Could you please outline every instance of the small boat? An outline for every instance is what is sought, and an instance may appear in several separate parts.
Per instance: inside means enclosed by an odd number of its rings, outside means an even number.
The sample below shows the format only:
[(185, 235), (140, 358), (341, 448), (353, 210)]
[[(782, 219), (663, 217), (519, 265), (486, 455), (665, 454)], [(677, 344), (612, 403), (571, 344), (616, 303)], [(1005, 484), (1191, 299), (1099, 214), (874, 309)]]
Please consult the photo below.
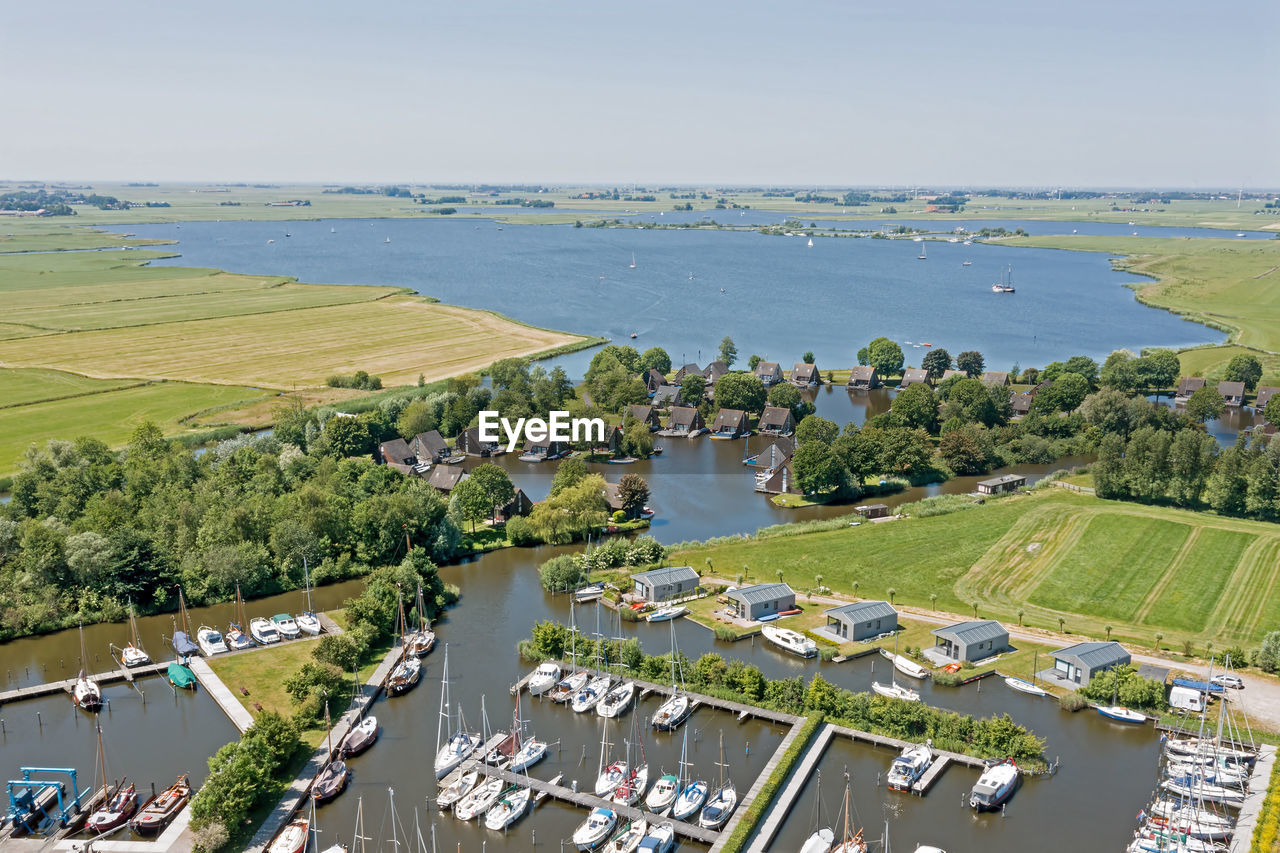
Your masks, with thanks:
[(636, 339), (639, 335), (635, 332), (631, 332), (630, 337), (632, 339)]
[(971, 261), (967, 260), (963, 261), (961, 265), (964, 266), (971, 266)]
[(546, 743), (535, 738), (530, 738), (524, 742), (511, 758), (511, 762), (508, 769), (512, 772), (521, 772), (532, 766), (541, 760), (547, 755), (548, 747)]
[(448, 647), (446, 643), (442, 677), (442, 688), (437, 735), (437, 750), (434, 760), (435, 777), (440, 779), (447, 775), (468, 758), (481, 746), (481, 737), (466, 731), (460, 706), (458, 712), (457, 728), (455, 730), (449, 696), (450, 683), (448, 661)]
[(1012, 270), (1010, 265), (1007, 270), (1007, 274), (1002, 274), (1002, 278), (1000, 282), (994, 283), (991, 288), (994, 293), (1014, 293), (1015, 289), (1012, 283)]
[(1197, 756), (1208, 754), (1213, 754), (1221, 758), (1251, 764), (1255, 763), (1257, 759), (1257, 751), (1243, 750), (1237, 749), (1219, 744), (1217, 740), (1212, 738), (1199, 738), (1192, 737), (1171, 739), (1165, 743), (1165, 751), (1174, 755)]
[(1126, 849), (1130, 853), (1224, 853), (1225, 849), (1224, 845), (1186, 836), (1180, 833), (1172, 833), (1160, 827), (1148, 825), (1140, 827), (1134, 839)]
[(832, 847), (831, 853), (868, 853), (868, 845), (862, 835), (862, 829), (854, 829), (851, 823), (850, 786), (847, 782), (842, 810), (843, 820), (842, 840)]
[(372, 746), (378, 738), (380, 731), (376, 716), (370, 716), (365, 718), (351, 729), (342, 742), (339, 748), (339, 755), (346, 759), (361, 754)]
[(799, 853), (828, 853), (834, 841), (834, 832), (830, 827), (825, 827), (815, 831), (809, 836), (801, 847)]
[(627, 777), (629, 767), (627, 761), (615, 761), (604, 767), (597, 777), (594, 787), (594, 794), (599, 797), (609, 797), (614, 791)]
[(1238, 766), (1227, 767), (1223, 766), (1205, 766), (1187, 762), (1170, 761), (1165, 767), (1165, 772), (1167, 776), (1175, 778), (1182, 777), (1195, 777), (1211, 784), (1232, 787), (1245, 787), (1252, 776), (1252, 770), (1246, 767)]
[(1161, 783), (1161, 788), (1177, 797), (1194, 801), (1200, 801), (1217, 803), (1239, 809), (1243, 804), (1246, 792), (1242, 790), (1211, 784), (1198, 777), (1187, 776), (1174, 779), (1168, 779)]
[(589, 815), (573, 832), (572, 839), (578, 850), (588, 851), (593, 850), (602, 844), (615, 828), (617, 821), (617, 813), (610, 809), (597, 807)]
[(301, 631), (295, 619), (289, 613), (281, 613), (271, 617), (271, 621), (274, 625), (282, 638), (287, 639), (294, 639), (300, 636)]
[(901, 754), (892, 761), (887, 777), (887, 784), (890, 790), (901, 791), (909, 791), (914, 783), (920, 778), (933, 762), (933, 754), (928, 744), (919, 744), (904, 748)]
[(265, 242), (267, 242), (267, 244), (274, 244), (275, 240), (273, 239), (269, 239)]
[(1049, 695), (1047, 691), (1032, 683), (1023, 679), (1013, 676), (1009, 676), (1004, 679), (1007, 686), (1020, 692), (1041, 697)]
[(684, 615), (689, 612), (688, 608), (683, 605), (677, 605), (657, 609), (646, 616), (646, 621), (651, 623), (672, 620)]
[(890, 657), (896, 670), (912, 678), (921, 679), (928, 677), (929, 673), (928, 669), (901, 655), (895, 654)]
[(175, 687), (181, 689), (195, 689), (196, 679), (192, 670), (183, 664), (175, 661), (168, 664), (167, 671), (167, 676), (170, 683)]
[(688, 717), (691, 711), (691, 701), (686, 695), (676, 694), (665, 701), (654, 713), (651, 719), (652, 727), (661, 731), (672, 731), (680, 726)]
[(308, 840), (309, 820), (305, 818), (299, 818), (289, 823), (281, 833), (276, 837), (268, 848), (266, 853), (303, 853), (307, 845)]
[(649, 769), (647, 764), (643, 764), (631, 770), (627, 777), (615, 789), (611, 799), (616, 804), (626, 806), (633, 806), (644, 796), (648, 788)]
[(593, 679), (573, 696), (570, 705), (574, 713), (582, 713), (595, 707), (598, 703), (609, 690), (612, 682), (612, 676), (605, 674)]
[(645, 806), (651, 813), (660, 814), (674, 802), (679, 791), (679, 777), (670, 774), (666, 774), (659, 777), (645, 798)]
[(1097, 710), (1103, 716), (1120, 722), (1140, 724), (1147, 722), (1147, 717), (1143, 714), (1121, 706), (1115, 705), (1110, 706), (1099, 706)]
[(151, 663), (150, 658), (143, 648), (138, 637), (136, 619), (132, 603), (130, 603), (129, 611), (130, 616), (131, 639), (122, 650), (121, 658), (124, 666), (130, 668)]
[(208, 626), (201, 626), (197, 631), (197, 642), (203, 654), (210, 657), (229, 651), (222, 634), (215, 629)]
[(634, 253), (633, 252), (632, 259), (630, 266), (631, 270), (636, 268), (636, 258)]
[(87, 711), (100, 711), (103, 704), (101, 690), (97, 683), (87, 677), (85, 670), (81, 669), (75, 682), (72, 693), (76, 705)]
[(691, 782), (681, 790), (672, 807), (670, 815), (673, 819), (683, 821), (691, 817), (701, 809), (706, 801), (709, 787), (707, 782), (699, 780)]
[(1238, 238), (1242, 238), (1246, 236), (1245, 232), (1237, 232), (1235, 236)]
[(674, 848), (674, 827), (669, 823), (664, 823), (654, 827), (653, 826), (641, 841), (638, 850), (642, 853), (670, 853)]
[(487, 779), (458, 801), (453, 810), (456, 818), (466, 821), (470, 820), (486, 811), (498, 798), (502, 793), (505, 787), (504, 781), (495, 777)]
[(548, 695), (552, 701), (560, 703), (566, 702), (586, 685), (590, 678), (590, 673), (584, 670), (572, 674), (559, 682), (556, 686)]
[(99, 835), (112, 831), (125, 824), (137, 812), (138, 804), (135, 784), (129, 783), (126, 788), (123, 781), (106, 802), (89, 816), (85, 827), (88, 832)]
[(584, 603), (598, 599), (602, 597), (604, 590), (604, 585), (599, 583), (583, 587), (575, 591), (574, 595), (577, 603)]
[(634, 682), (625, 681), (605, 694), (596, 705), (596, 711), (599, 716), (609, 718), (616, 717), (629, 706), (635, 694), (636, 686)]
[(530, 676), (527, 682), (527, 687), (531, 695), (538, 696), (548, 691), (559, 681), (562, 671), (558, 664), (551, 662), (544, 662), (538, 666)]
[(262, 617), (256, 617), (249, 622), (250, 634), (259, 645), (268, 645), (280, 642), (281, 636), (272, 621)]
[(390, 237), (386, 237), (384, 241), (384, 243), (388, 243), (388, 245), (391, 241)]
[(330, 231), (331, 235), (332, 233), (336, 233), (336, 229), (332, 227), (331, 227)]
[(523, 815), (531, 802), (532, 790), (527, 787), (513, 786), (500, 794), (499, 798), (487, 811), (485, 817), (485, 827), (491, 830), (501, 831), (506, 829)]
[(241, 651), (255, 646), (253, 639), (244, 632), (242, 626), (247, 624), (244, 614), (244, 609), (239, 586), (237, 583), (236, 588), (236, 600), (235, 617), (236, 621), (229, 623), (228, 629), (223, 638), (230, 650)]
[(807, 658), (817, 656), (818, 650), (816, 642), (792, 630), (771, 625), (764, 625), (761, 630), (763, 637), (772, 644), (783, 650), (801, 657)]
[(190, 799), (191, 791), (189, 779), (185, 775), (178, 778), (176, 782), (146, 804), (130, 823), (131, 828), (139, 834), (148, 835), (156, 834), (169, 824)]
[(809, 238), (808, 241), (807, 246), (808, 248), (812, 248), (814, 244), (812, 238)]
[(921, 246), (921, 254), (917, 255), (917, 259), (923, 260), (927, 260), (927, 254), (926, 245), (922, 241)]
[(872, 688), (875, 693), (885, 697), (917, 702), (921, 701), (919, 693), (903, 685), (898, 685), (895, 683), (885, 684), (878, 682), (872, 682)]
[(387, 681), (387, 690), (390, 695), (401, 695), (407, 692), (419, 682), (421, 674), (422, 662), (418, 657), (406, 655), (393, 670)]
[(460, 773), (453, 777), (453, 781), (442, 788), (436, 798), (437, 806), (442, 810), (447, 810), (464, 797), (474, 788), (479, 778), (478, 771), (473, 770), (466, 773)]
[(347, 786), (350, 775), (349, 768), (343, 760), (336, 760), (328, 763), (317, 776), (312, 787), (312, 796), (316, 803), (325, 803), (337, 797)]
[(997, 809), (1011, 797), (1018, 783), (1019, 771), (1015, 762), (1011, 759), (1006, 759), (987, 767), (971, 791), (969, 802), (971, 808), (980, 811)]
[(615, 835), (604, 849), (604, 853), (633, 853), (638, 849), (648, 830), (649, 825), (647, 820), (641, 819), (627, 824)]
[(310, 611), (305, 611), (295, 617), (295, 622), (300, 631), (311, 636), (316, 636), (320, 634), (322, 629), (318, 615)]

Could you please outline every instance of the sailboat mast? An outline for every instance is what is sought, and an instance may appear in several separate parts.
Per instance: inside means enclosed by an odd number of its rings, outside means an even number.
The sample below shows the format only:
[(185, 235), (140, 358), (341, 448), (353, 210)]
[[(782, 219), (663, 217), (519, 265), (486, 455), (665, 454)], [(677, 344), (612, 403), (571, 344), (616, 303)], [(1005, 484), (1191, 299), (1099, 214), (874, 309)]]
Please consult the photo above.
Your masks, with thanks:
[(398, 851), (399, 843), (397, 833), (397, 820), (394, 805), (394, 788), (388, 788), (390, 804), (393, 851)]
[(307, 556), (303, 555), (304, 573), (304, 584), (306, 589), (307, 607), (307, 612), (310, 613), (314, 610), (312, 602), (311, 589), (309, 581), (309, 570), (306, 557)]
[(448, 644), (445, 645), (443, 671), (442, 674), (442, 688), (437, 736), (437, 754), (442, 744), (441, 738), (449, 719), (448, 714)]

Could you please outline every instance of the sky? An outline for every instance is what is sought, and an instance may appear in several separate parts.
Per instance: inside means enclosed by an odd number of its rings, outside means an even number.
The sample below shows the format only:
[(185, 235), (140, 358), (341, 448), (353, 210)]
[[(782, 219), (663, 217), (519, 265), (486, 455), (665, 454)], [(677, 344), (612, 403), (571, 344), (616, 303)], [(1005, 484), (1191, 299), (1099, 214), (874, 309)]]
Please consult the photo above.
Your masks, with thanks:
[(1258, 0), (1221, 4), (1175, 0), (1013, 0), (1009, 2), (752, 2), (748, 0), (476, 2), (284, 0), (187, 3), (71, 1), (9, 4), (0, 33), (0, 179), (178, 181), (655, 183), (846, 186), (1280, 187), (1280, 1)]

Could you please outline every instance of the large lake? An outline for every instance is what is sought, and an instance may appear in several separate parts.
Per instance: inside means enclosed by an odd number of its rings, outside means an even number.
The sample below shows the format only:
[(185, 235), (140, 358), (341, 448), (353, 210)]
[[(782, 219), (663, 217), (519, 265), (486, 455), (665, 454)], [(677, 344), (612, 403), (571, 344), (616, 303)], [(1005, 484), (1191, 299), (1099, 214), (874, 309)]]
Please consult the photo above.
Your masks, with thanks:
[[(496, 225), (491, 220), (430, 220), (215, 222), (130, 226), (125, 230), (143, 237), (177, 240), (182, 257), (157, 263), (298, 276), (304, 282), (407, 286), (450, 303), (495, 310), (531, 324), (627, 341), (634, 332), (637, 347), (664, 346), (675, 361), (710, 361), (723, 335), (733, 336), (743, 360), (752, 352), (789, 365), (812, 349), (820, 366), (851, 366), (860, 347), (880, 334), (901, 342), (909, 364), (920, 364), (924, 341), (956, 353), (970, 348), (984, 352), (990, 369), (1035, 366), (1080, 353), (1101, 359), (1117, 348), (1174, 347), (1221, 342), (1222, 333), (1138, 303), (1127, 285), (1144, 279), (1113, 271), (1105, 254), (927, 242), (928, 260), (918, 260), (922, 244), (910, 241), (818, 237), (810, 249), (805, 239), (729, 231)], [(1016, 294), (994, 295), (990, 287), (1011, 264)], [(565, 361), (572, 374), (582, 372), (588, 355)]]

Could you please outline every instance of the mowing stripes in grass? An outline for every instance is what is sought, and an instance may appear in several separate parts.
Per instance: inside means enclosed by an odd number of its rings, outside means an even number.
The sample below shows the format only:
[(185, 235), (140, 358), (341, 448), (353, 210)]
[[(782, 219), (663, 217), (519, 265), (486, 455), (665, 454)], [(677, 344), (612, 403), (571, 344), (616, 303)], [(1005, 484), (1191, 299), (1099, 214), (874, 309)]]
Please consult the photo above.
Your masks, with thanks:
[(1100, 515), (1091, 520), (1086, 535), (1072, 545), (1055, 568), (1030, 596), (1031, 603), (1070, 613), (1082, 613), (1129, 620), (1166, 569), (1191, 531), (1190, 526), (1180, 523), (1128, 515)]
[(1210, 627), (1207, 622), (1247, 548), (1255, 539), (1247, 533), (1203, 527), (1190, 548), (1172, 568), (1168, 580), (1157, 600), (1141, 620), (1145, 624), (1166, 626), (1199, 633)]

